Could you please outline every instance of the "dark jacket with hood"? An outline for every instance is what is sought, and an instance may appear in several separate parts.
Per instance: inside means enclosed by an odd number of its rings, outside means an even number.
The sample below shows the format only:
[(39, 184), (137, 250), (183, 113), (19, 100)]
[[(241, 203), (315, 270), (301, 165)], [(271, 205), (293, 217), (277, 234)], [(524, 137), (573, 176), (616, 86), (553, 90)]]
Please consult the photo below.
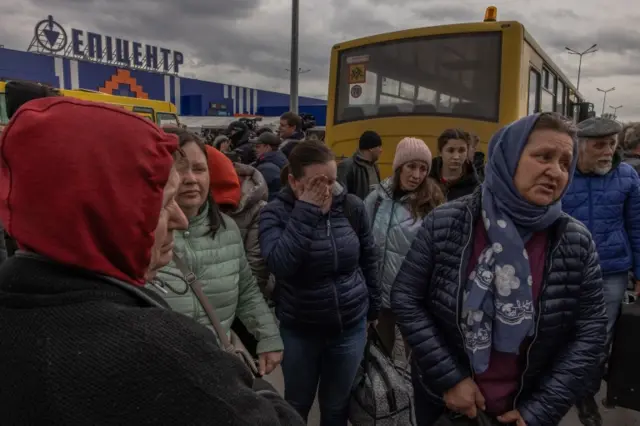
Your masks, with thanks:
[[(173, 164), (172, 154), (177, 148), (177, 141), (147, 120), (116, 107), (66, 98), (36, 100), (21, 108), (8, 126), (0, 142), (3, 167), (0, 182), (0, 219), (22, 247), (28, 247), (31, 252), (20, 252), (0, 266), (0, 395), (3, 425), (49, 425), (53, 426), (118, 425), (301, 425), (305, 424), (276, 393), (262, 386), (258, 392), (252, 390), (253, 378), (237, 358), (220, 350), (210, 330), (169, 309), (142, 288), (151, 259), (151, 250), (163, 200), (163, 191)], [(62, 167), (51, 169), (51, 160)]]
[[(326, 215), (316, 206), (296, 199), (290, 187), (286, 187), (262, 211), (260, 221), (260, 247), (269, 269), (277, 279), (273, 297), (276, 304), (276, 314), (283, 327), (297, 329), (306, 333), (325, 335), (336, 334), (356, 326), (366, 317), (371, 320), (376, 319), (380, 308), (380, 292), (377, 275), (378, 254), (362, 201), (352, 209), (352, 222), (347, 218), (346, 192), (337, 182), (334, 186), (333, 204)], [(357, 230), (351, 223), (357, 223)]]
[(258, 158), (254, 166), (263, 176), (267, 184), (269, 194), (268, 201), (272, 201), (281, 188), (281, 179), (280, 175), (282, 170), (288, 161), (286, 156), (279, 150), (268, 152)]
[[(527, 352), (527, 360), (521, 379), (521, 387), (514, 403), (528, 426), (557, 426), (575, 402), (580, 398), (595, 375), (605, 346), (606, 318), (599, 261), (593, 240), (584, 225), (564, 213), (548, 230), (549, 243), (546, 255), (545, 273), (536, 309), (537, 314), (535, 333)], [(429, 396), (427, 411), (437, 413), (443, 410), (443, 394), (472, 374), (459, 326), (464, 293), (461, 283), (465, 281), (471, 254), (474, 228), (481, 216), (481, 189), (474, 194), (440, 206), (427, 216), (397, 276), (391, 295), (391, 303), (402, 333), (412, 347), (414, 366), (421, 375), (422, 393)]]
[(429, 175), (440, 185), (442, 190), (448, 202), (466, 195), (471, 194), (480, 183), (480, 180), (473, 165), (467, 161), (464, 164), (464, 169), (463, 174), (458, 180), (451, 182), (442, 182), (442, 174), (443, 162), (442, 157), (435, 157), (432, 161), (432, 167)]
[(279, 149), (285, 156), (287, 158), (288, 158), (292, 150), (297, 146), (299, 142), (305, 139), (305, 135), (302, 131), (297, 131), (289, 137), (285, 139), (283, 139)]
[[(373, 189), (373, 185), (380, 183), (380, 173), (377, 163), (372, 163), (363, 158), (358, 151), (351, 157), (340, 161), (338, 168), (338, 181), (346, 188), (348, 192), (355, 195), (364, 200)], [(374, 168), (378, 178), (378, 182), (370, 182), (368, 168)]]

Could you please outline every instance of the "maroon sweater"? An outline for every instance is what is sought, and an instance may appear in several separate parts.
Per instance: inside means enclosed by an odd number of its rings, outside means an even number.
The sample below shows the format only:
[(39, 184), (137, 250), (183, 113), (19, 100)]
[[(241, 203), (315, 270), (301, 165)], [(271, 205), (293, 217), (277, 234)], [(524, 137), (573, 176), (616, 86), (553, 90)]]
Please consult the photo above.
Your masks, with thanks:
[[(484, 373), (475, 375), (475, 381), (485, 398), (488, 414), (500, 415), (511, 410), (514, 398), (518, 391), (522, 374), (526, 364), (526, 353), (531, 339), (528, 339), (522, 343), (519, 355), (500, 352), (492, 350), (488, 369)], [(533, 299), (535, 304), (539, 296), (543, 279), (547, 244), (547, 232), (536, 232), (526, 244), (525, 247), (528, 252), (532, 278), (533, 278)], [(488, 237), (482, 221), (478, 220), (475, 227), (473, 250), (468, 267), (467, 276), (477, 267), (477, 261), (482, 251), (488, 244)]]

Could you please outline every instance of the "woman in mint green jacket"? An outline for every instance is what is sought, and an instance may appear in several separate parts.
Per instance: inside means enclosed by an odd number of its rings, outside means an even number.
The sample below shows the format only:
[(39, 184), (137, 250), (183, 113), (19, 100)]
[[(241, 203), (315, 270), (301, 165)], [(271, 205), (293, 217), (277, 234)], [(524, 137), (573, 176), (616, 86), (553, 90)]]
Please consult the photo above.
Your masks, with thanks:
[[(210, 195), (208, 162), (204, 145), (197, 136), (184, 129), (166, 129), (179, 137), (181, 149), (185, 152), (187, 165), (182, 175), (182, 180), (176, 200), (190, 222), (187, 230), (175, 232), (175, 251), (185, 262), (203, 285), (203, 290), (216, 312), (224, 328), (230, 333), (231, 324), (237, 316), (258, 341), (257, 349), (261, 374), (268, 374), (281, 362), (283, 344), (274, 318), (253, 275), (245, 253), (243, 241), (240, 231), (234, 220), (221, 213)], [(173, 262), (161, 270), (158, 277), (164, 284), (166, 293), (160, 292), (172, 309), (191, 317), (202, 324), (211, 325), (205, 311), (187, 285), (182, 274)]]

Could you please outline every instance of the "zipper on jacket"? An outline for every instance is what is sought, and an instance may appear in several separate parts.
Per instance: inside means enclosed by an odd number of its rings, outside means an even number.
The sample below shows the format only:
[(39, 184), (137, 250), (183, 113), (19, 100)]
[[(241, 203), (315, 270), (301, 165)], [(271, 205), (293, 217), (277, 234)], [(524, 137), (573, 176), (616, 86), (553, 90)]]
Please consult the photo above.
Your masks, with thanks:
[(540, 290), (537, 306), (534, 336), (526, 351), (526, 358), (525, 367), (521, 375), (519, 390), (515, 396), (513, 402), (513, 409), (516, 410), (518, 400), (524, 388), (524, 380), (530, 364), (530, 353), (533, 346), (537, 339), (541, 317), (542, 302), (544, 290), (546, 289), (548, 283), (547, 278), (551, 272), (553, 256), (560, 245), (560, 241), (558, 241), (545, 260), (546, 263), (545, 268), (545, 273)]
[[(393, 218), (396, 201), (392, 200), (390, 215), (388, 225), (387, 223), (386, 231), (384, 235), (383, 254), (381, 264), (380, 262), (379, 274), (378, 276), (380, 284), (382, 284), (381, 280), (383, 276), (385, 268), (387, 255), (387, 250), (389, 231), (390, 231)], [(375, 216), (373, 221), (375, 225)]]
[[(338, 266), (338, 262), (337, 245), (333, 234), (331, 231), (331, 213), (329, 212), (326, 222), (327, 228), (327, 235), (330, 239), (332, 247), (333, 257), (333, 267), (334, 277), (338, 278), (337, 277)], [(340, 312), (340, 307), (336, 281), (334, 278), (333, 282), (332, 287), (337, 310), (336, 310), (339, 327), (341, 332), (343, 331), (343, 327)]]
[(459, 273), (459, 284), (456, 299), (456, 324), (461, 337), (462, 338), (463, 348), (470, 370), (472, 380), (475, 376), (475, 374), (471, 360), (466, 352), (466, 339), (460, 324), (461, 320), (460, 309), (464, 302), (462, 295), (463, 295), (463, 277), (467, 277), (466, 271), (462, 270), (469, 264), (464, 261), (466, 258), (466, 252), (472, 240), (474, 231), (473, 227), (474, 225), (474, 220), (473, 215), (469, 207), (467, 206), (467, 212), (471, 219), (470, 222), (470, 232), (466, 243), (462, 251)]

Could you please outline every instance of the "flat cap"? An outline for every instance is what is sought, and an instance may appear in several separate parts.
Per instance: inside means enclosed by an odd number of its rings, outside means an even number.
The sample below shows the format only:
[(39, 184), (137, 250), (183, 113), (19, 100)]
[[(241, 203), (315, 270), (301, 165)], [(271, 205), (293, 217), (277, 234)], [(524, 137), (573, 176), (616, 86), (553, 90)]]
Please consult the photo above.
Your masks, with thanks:
[(610, 119), (598, 117), (593, 117), (578, 123), (578, 137), (583, 138), (602, 138), (618, 134), (622, 131), (622, 125), (615, 121)]
[(273, 133), (268, 132), (264, 132), (257, 138), (251, 140), (252, 143), (257, 144), (261, 144), (273, 146), (278, 147), (281, 143), (281, 141), (279, 137)]

